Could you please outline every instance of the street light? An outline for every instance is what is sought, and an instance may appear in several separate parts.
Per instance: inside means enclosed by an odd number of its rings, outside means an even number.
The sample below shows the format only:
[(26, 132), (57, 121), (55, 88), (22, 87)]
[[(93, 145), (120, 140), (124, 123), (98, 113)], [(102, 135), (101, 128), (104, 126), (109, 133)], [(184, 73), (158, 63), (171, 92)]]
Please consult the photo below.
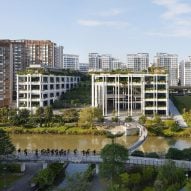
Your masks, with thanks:
[(188, 173), (187, 171), (185, 175), (187, 180), (188, 180)]
[(4, 188), (6, 188), (6, 171), (7, 167), (5, 166), (3, 167), (4, 173)]

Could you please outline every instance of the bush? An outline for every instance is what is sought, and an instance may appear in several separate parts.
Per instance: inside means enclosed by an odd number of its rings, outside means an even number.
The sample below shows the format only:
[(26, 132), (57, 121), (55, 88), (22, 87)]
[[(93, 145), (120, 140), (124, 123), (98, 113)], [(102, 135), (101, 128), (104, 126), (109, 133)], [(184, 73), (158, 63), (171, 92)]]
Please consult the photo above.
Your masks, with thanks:
[(39, 186), (40, 189), (43, 189), (49, 186), (53, 185), (54, 182), (58, 176), (62, 171), (64, 168), (63, 169), (63, 164), (57, 163), (54, 163), (50, 164), (47, 168), (40, 171), (38, 173), (36, 176), (34, 176), (32, 181)]
[(118, 117), (112, 117), (112, 122), (118, 122), (119, 121)]
[(151, 152), (149, 153), (145, 153), (145, 157), (152, 158), (159, 158), (159, 155), (155, 152)]
[(182, 151), (176, 148), (169, 148), (169, 149), (166, 155), (165, 156), (166, 158), (171, 159), (175, 159), (180, 160), (184, 158)]
[(3, 172), (4, 170), (4, 168), (6, 168), (6, 172), (13, 173), (20, 173), (21, 172), (20, 169), (20, 165), (18, 164), (0, 164), (0, 172)]
[(144, 157), (144, 152), (140, 151), (141, 150), (138, 150), (134, 151), (131, 155), (133, 156)]
[(125, 118), (125, 122), (132, 122), (132, 118), (133, 117), (129, 116)]

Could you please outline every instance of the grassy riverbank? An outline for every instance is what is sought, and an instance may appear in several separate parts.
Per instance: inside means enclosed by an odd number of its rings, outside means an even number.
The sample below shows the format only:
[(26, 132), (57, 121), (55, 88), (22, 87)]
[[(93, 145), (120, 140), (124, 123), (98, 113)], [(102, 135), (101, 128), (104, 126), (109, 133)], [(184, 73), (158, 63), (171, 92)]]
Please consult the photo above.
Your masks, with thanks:
[(153, 136), (168, 137), (175, 137), (179, 138), (177, 137), (186, 138), (190, 138), (191, 136), (191, 128), (184, 128), (186, 129), (182, 129), (177, 132), (174, 132), (169, 129), (166, 129), (161, 132), (160, 135), (158, 135), (154, 133), (149, 131), (149, 136)]
[(68, 127), (64, 126), (54, 127), (42, 127), (28, 128), (13, 126), (11, 127), (0, 127), (3, 129), (7, 132), (9, 133), (16, 134), (60, 134), (77, 135), (105, 135), (106, 133), (106, 131), (102, 130), (98, 130), (95, 128), (90, 128), (86, 129), (78, 127)]
[(20, 174), (8, 173), (4, 173), (6, 174), (0, 175), (0, 190), (6, 188), (7, 188), (17, 180), (21, 178), (22, 175)]
[(174, 103), (181, 114), (183, 114), (184, 108), (187, 112), (188, 111), (191, 109), (191, 96), (173, 96), (172, 99), (173, 103)]

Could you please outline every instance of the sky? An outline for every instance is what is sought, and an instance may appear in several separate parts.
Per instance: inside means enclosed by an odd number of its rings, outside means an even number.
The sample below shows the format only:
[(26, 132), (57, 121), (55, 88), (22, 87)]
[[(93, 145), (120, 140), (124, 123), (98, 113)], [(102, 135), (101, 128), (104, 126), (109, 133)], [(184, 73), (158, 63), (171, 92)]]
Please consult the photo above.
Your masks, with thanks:
[(46, 39), (51, 40), (64, 47), (64, 53), (78, 54), (80, 57), (80, 62), (88, 62), (88, 52), (97, 52), (101, 54), (110, 54), (124, 62), (126, 61), (126, 54), (130, 53), (146, 52), (150, 53), (150, 60), (152, 63), (152, 57), (158, 52), (174, 53), (179, 55), (180, 59), (185, 59), (191, 55), (191, 0), (29, 0), (0, 0), (1, 11), (0, 12), (0, 39)]

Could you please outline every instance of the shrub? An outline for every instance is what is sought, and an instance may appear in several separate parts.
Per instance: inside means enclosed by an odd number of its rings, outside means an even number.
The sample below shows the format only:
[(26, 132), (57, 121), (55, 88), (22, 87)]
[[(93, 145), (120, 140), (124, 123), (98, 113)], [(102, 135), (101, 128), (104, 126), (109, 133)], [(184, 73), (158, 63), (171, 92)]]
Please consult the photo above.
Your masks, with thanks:
[(118, 122), (119, 121), (118, 117), (112, 117), (112, 122)]
[(132, 122), (132, 118), (133, 117), (129, 116), (125, 118), (125, 122)]
[(138, 150), (134, 151), (131, 155), (133, 156), (144, 157), (144, 152), (140, 151), (141, 150)]
[(145, 157), (152, 158), (159, 158), (159, 155), (155, 152), (149, 152), (151, 153), (147, 153), (146, 152)]

